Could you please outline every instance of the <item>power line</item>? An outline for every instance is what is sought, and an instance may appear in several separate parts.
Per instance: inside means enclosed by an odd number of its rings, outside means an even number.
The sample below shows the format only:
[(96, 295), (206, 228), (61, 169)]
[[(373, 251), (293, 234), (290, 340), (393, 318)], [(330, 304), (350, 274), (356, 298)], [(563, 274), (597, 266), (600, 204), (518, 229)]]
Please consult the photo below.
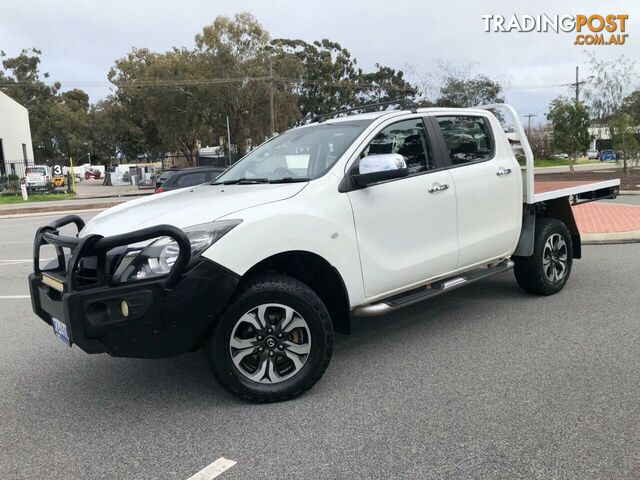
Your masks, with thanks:
[[(386, 84), (343, 81), (328, 81), (305, 78), (274, 76), (271, 69), (269, 76), (229, 77), (219, 78), (181, 79), (157, 79), (123, 80), (106, 81), (102, 80), (77, 80), (43, 81), (36, 82), (32, 81), (0, 82), (0, 87), (21, 86), (25, 87), (43, 85), (51, 86), (57, 84), (69, 87), (100, 88), (113, 86), (120, 87), (159, 87), (216, 85), (238, 83), (265, 82), (276, 82), (322, 86), (338, 88), (378, 88), (383, 87), (387, 90), (394, 91), (413, 91), (417, 89), (411, 86), (401, 87)], [(539, 84), (504, 86), (502, 91), (508, 91), (561, 88), (572, 84), (565, 84), (550, 83), (546, 84)]]
[(575, 82), (571, 83), (564, 84), (561, 86), (567, 87), (567, 86), (576, 88), (575, 89), (575, 98), (577, 104), (579, 101), (580, 87), (585, 84), (589, 81), (588, 77), (587, 80), (580, 81), (579, 78), (579, 66), (576, 66), (575, 73)]
[[(187, 79), (131, 80), (123, 81), (115, 80), (111, 82), (103, 81), (66, 81), (48, 82), (54, 84), (82, 87), (82, 86), (101, 87), (115, 86), (120, 87), (161, 87), (215, 85), (237, 83), (268, 82), (277, 82), (307, 85), (312, 85), (341, 88), (357, 88), (366, 89), (383, 88), (389, 91), (411, 92), (417, 89), (411, 86), (403, 87), (378, 83), (367, 83), (343, 81), (334, 82), (301, 78), (284, 77), (268, 75), (270, 76), (252, 77), (208, 78), (198, 79)], [(8, 82), (0, 82), (0, 88), (14, 86), (36, 86), (48, 83), (28, 81)]]

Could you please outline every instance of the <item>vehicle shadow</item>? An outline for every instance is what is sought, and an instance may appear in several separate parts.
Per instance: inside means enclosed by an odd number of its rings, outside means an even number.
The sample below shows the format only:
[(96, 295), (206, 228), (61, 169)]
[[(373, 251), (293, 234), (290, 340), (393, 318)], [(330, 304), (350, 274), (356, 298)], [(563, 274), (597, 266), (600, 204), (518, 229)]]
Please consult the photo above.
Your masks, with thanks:
[[(51, 364), (45, 369), (46, 381), (39, 393), (50, 399), (63, 390), (67, 403), (71, 397), (86, 409), (88, 404), (109, 405), (127, 408), (127, 403), (135, 404), (136, 408), (156, 408), (160, 406), (188, 402), (191, 408), (210, 408), (219, 405), (247, 405), (228, 393), (216, 382), (208, 366), (205, 352), (201, 351), (170, 358), (153, 360), (139, 359), (111, 358), (105, 355), (89, 356), (79, 351), (72, 352), (72, 359), (60, 359), (58, 366)], [(354, 317), (352, 333), (348, 335), (337, 334), (330, 373), (338, 371), (340, 375), (349, 376), (349, 371), (340, 368), (343, 361), (360, 354), (359, 349), (401, 349), (408, 335), (418, 335), (427, 339), (432, 335), (448, 335), (478, 320), (470, 308), (498, 309), (500, 304), (527, 295), (518, 288), (512, 276), (502, 274), (461, 289), (380, 317)]]

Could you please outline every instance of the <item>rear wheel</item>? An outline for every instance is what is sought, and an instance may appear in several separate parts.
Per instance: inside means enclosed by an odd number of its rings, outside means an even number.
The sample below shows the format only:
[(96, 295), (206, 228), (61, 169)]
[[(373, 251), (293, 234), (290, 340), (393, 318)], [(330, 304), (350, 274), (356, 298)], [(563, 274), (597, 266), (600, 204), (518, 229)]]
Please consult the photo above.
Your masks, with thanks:
[(311, 288), (296, 279), (280, 275), (257, 277), (239, 294), (219, 320), (212, 336), (207, 343), (208, 359), (214, 374), (221, 384), (232, 393), (247, 400), (259, 402), (283, 401), (296, 397), (312, 387), (322, 376), (330, 360), (333, 344), (333, 329), (329, 315), (323, 303)]
[(536, 229), (534, 241), (534, 254), (530, 257), (514, 257), (515, 266), (514, 271), (517, 282), (527, 292), (540, 295), (552, 295), (563, 289), (571, 273), (573, 255), (571, 235), (564, 223), (556, 219), (538, 218), (536, 222)]

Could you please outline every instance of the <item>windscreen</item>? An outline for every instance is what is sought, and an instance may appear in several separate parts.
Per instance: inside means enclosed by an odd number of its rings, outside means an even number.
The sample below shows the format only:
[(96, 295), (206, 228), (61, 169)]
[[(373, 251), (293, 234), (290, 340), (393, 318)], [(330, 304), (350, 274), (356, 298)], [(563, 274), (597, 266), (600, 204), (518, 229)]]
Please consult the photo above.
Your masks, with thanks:
[(315, 179), (324, 174), (342, 155), (346, 150), (371, 122), (370, 120), (358, 120), (332, 123), (322, 123), (290, 130), (272, 139), (249, 153), (232, 167), (215, 180), (215, 184), (225, 183), (256, 182), (303, 181)]

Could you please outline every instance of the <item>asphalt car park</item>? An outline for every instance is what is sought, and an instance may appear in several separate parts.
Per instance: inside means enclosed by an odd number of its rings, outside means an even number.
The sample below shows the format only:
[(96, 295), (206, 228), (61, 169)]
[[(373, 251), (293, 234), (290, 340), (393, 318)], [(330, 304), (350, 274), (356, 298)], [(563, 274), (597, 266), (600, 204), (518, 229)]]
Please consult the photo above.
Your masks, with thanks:
[(265, 405), (247, 404), (226, 393), (212, 378), (202, 352), (161, 360), (137, 360), (88, 355), (57, 340), (49, 327), (31, 312), (26, 277), (31, 270), (32, 240), (36, 227), (56, 217), (25, 217), (0, 221), (0, 479), (130, 478), (185, 479), (222, 457), (238, 462), (218, 478), (250, 479), (263, 478), (637, 478), (640, 474), (640, 415), (638, 289), (640, 266), (640, 244), (584, 246), (584, 259), (575, 262), (571, 280), (561, 293), (544, 299), (521, 292), (511, 271), (384, 317), (356, 319), (352, 335), (338, 335), (331, 365), (315, 388), (294, 401)]

